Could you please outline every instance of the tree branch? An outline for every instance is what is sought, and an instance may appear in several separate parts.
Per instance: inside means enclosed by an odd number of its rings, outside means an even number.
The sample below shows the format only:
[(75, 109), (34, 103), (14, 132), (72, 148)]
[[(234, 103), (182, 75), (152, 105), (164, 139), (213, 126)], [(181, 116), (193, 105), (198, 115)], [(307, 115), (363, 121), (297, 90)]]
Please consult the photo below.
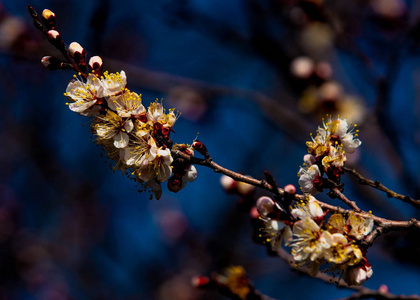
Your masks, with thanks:
[(343, 170), (351, 174), (359, 179), (359, 183), (363, 185), (367, 185), (379, 190), (380, 190), (386, 193), (389, 198), (395, 198), (403, 201), (404, 202), (408, 203), (417, 208), (420, 208), (420, 200), (416, 200), (408, 196), (403, 195), (395, 192), (384, 186), (381, 182), (368, 179), (363, 176), (353, 168), (343, 167)]

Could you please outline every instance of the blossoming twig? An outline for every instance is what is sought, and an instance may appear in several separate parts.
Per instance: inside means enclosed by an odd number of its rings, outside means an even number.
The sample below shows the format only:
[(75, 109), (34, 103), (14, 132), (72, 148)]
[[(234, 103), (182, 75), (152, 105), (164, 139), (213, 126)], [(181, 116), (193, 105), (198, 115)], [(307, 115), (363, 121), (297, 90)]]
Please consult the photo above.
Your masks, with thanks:
[[(371, 246), (374, 240), (379, 236), (387, 232), (397, 230), (409, 230), (413, 228), (417, 228), (420, 229), (420, 221), (416, 219), (412, 219), (405, 221), (400, 221), (390, 220), (373, 215), (358, 208), (355, 202), (350, 200), (346, 197), (337, 189), (333, 189), (334, 193), (344, 202), (349, 205), (352, 209), (344, 209), (341, 207), (325, 203), (319, 200), (315, 200), (322, 208), (331, 212), (343, 214), (349, 214), (353, 212), (358, 216), (368, 218), (366, 217), (372, 218), (377, 226), (365, 239), (362, 243), (368, 246)], [(202, 159), (188, 155), (178, 150), (171, 150), (173, 157), (180, 157), (192, 164), (200, 165), (211, 168), (217, 173), (223, 174), (230, 177), (234, 180), (247, 183), (273, 193), (277, 194), (274, 187), (265, 180), (261, 180), (232, 171), (218, 164), (211, 159)], [(306, 198), (302, 195), (297, 194), (293, 197), (297, 200), (302, 200)], [(282, 188), (277, 188), (278, 194), (282, 197), (285, 193)]]
[[(375, 290), (371, 289), (361, 286), (349, 285), (341, 279), (336, 279), (328, 274), (320, 272), (314, 277), (327, 283), (334, 283), (338, 287), (356, 290), (357, 292), (350, 296), (339, 300), (362, 299), (366, 299), (370, 298), (375, 299), (405, 299), (420, 300), (420, 296), (416, 295), (404, 296), (406, 295), (396, 295), (388, 292), (381, 289)], [(278, 256), (287, 263), (292, 269), (305, 274), (310, 274), (310, 270), (306, 267), (298, 266), (294, 263), (293, 257), (286, 251), (282, 248), (279, 248), (277, 252)]]
[(343, 167), (343, 170), (353, 175), (359, 179), (359, 183), (363, 185), (367, 185), (379, 190), (386, 192), (387, 196), (390, 198), (395, 198), (403, 201), (412, 205), (417, 208), (420, 208), (420, 200), (417, 200), (405, 195), (399, 194), (393, 191), (386, 187), (379, 181), (375, 181), (368, 179), (363, 176), (353, 168)]
[[(379, 236), (387, 232), (393, 231), (408, 230), (416, 228), (416, 229), (420, 229), (420, 221), (413, 218), (409, 220), (405, 221), (399, 221), (391, 220), (379, 217), (367, 212), (361, 210), (361, 211), (355, 213), (355, 215), (372, 218), (375, 223), (378, 226), (368, 234), (362, 242), (365, 245), (369, 247), (372, 245), (374, 240)], [(332, 212), (343, 214), (348, 214), (354, 211), (344, 209), (338, 206), (331, 205), (318, 200), (316, 200), (322, 208)]]

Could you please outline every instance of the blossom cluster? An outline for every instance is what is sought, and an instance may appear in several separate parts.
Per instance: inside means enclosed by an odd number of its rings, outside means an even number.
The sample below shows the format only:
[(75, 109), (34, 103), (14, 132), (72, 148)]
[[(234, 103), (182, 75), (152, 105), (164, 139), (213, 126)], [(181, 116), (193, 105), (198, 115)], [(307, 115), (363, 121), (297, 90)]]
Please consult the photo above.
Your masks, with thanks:
[(299, 182), (302, 192), (306, 193), (315, 194), (323, 191), (323, 189), (338, 185), (343, 172), (342, 168), (347, 160), (346, 154), (354, 152), (356, 148), (361, 145), (361, 141), (357, 138), (358, 134), (357, 125), (348, 123), (346, 119), (338, 117), (334, 120), (329, 116), (327, 122), (323, 121), (323, 126), (317, 129), (317, 135), (307, 142), (308, 152), (304, 157), (304, 163), (298, 172)]
[(151, 188), (157, 200), (161, 195), (161, 183), (167, 181), (169, 190), (176, 192), (183, 188), (188, 181), (192, 181), (197, 177), (197, 172), (194, 166), (182, 160), (175, 161), (171, 153), (173, 148), (191, 156), (194, 156), (193, 147), (186, 145), (174, 145), (170, 136), (173, 127), (179, 116), (172, 109), (166, 111), (161, 102), (157, 100), (149, 105), (147, 109), (143, 106), (141, 95), (131, 91), (127, 87), (127, 77), (124, 71), (113, 73), (102, 71), (103, 62), (100, 56), (92, 56), (86, 64), (86, 51), (79, 43), (73, 42), (67, 47), (64, 43), (60, 34), (55, 27), (55, 14), (49, 10), (44, 10), (40, 19), (34, 8), (28, 7), (37, 28), (44, 32), (49, 41), (64, 55), (65, 60), (50, 56), (43, 57), (41, 61), (44, 66), (51, 70), (62, 69), (71, 69), (77, 72), (74, 79), (69, 83), (64, 94), (69, 100), (67, 104), (71, 110), (81, 115), (92, 118), (91, 126), (92, 132), (96, 137), (96, 143), (104, 148), (109, 158), (115, 162), (114, 169), (126, 172), (138, 182)]
[(269, 245), (272, 251), (278, 251), (283, 245), (290, 247), (294, 262), (299, 266), (308, 266), (310, 275), (315, 276), (320, 270), (322, 264), (329, 266), (324, 270), (335, 274), (341, 274), (348, 285), (359, 285), (366, 281), (373, 273), (372, 269), (366, 258), (366, 249), (361, 242), (372, 231), (374, 224), (372, 218), (359, 215), (353, 212), (345, 215), (340, 213), (336, 213), (328, 216), (328, 212), (324, 211), (312, 195), (287, 209), (282, 208), (279, 203), (268, 197), (260, 197), (257, 203), (257, 209), (264, 224), (262, 236)]
[[(77, 78), (69, 83), (65, 95), (71, 102), (67, 104), (71, 110), (85, 116), (95, 117), (90, 127), (96, 136), (97, 143), (103, 147), (110, 158), (116, 162), (115, 168), (124, 172), (128, 169), (138, 182), (145, 183), (151, 187), (157, 199), (161, 194), (160, 183), (167, 181), (172, 174), (172, 164), (174, 160), (171, 154), (173, 143), (169, 135), (178, 117), (172, 109), (166, 112), (161, 102), (157, 101), (150, 104), (147, 110), (142, 103), (141, 95), (131, 91), (126, 87), (127, 81), (125, 71), (118, 73), (110, 73), (106, 72), (100, 77), (90, 73), (85, 81)], [(184, 186), (187, 180), (191, 181), (195, 179), (197, 173), (194, 166), (190, 165), (185, 171)], [(189, 154), (193, 154), (191, 148)]]

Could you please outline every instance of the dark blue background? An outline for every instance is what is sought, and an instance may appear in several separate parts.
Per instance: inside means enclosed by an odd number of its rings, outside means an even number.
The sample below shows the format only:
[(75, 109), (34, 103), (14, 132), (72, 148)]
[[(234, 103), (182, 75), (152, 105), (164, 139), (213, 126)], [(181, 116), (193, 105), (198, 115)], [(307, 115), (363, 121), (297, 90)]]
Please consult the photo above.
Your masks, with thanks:
[[(0, 86), (1, 119), (0, 176), (0, 295), (6, 299), (225, 299), (214, 292), (200, 292), (190, 287), (190, 277), (200, 274), (207, 275), (233, 264), (244, 265), (257, 288), (266, 294), (279, 299), (334, 299), (347, 296), (350, 292), (293, 272), (279, 259), (267, 255), (264, 247), (252, 243), (248, 214), (238, 210), (236, 197), (225, 194), (219, 184), (219, 174), (198, 166), (198, 179), (176, 195), (164, 189), (161, 201), (148, 201), (148, 193), (139, 193), (134, 183), (121, 174), (112, 172), (101, 151), (92, 141), (88, 120), (70, 111), (62, 94), (73, 73), (69, 71), (46, 71), (39, 63), (42, 56), (56, 54), (40, 33), (33, 29), (24, 1), (3, 1), (3, 15), (20, 19), (25, 28), (13, 45), (3, 45), (0, 56), (1, 79)], [(296, 106), (300, 92), (291, 91), (282, 67), (256, 49), (249, 26), (249, 10), (242, 1), (111, 1), (55, 1), (31, 2), (40, 13), (46, 7), (57, 14), (58, 29), (67, 43), (77, 41), (85, 47), (89, 56), (100, 55), (110, 71), (127, 70), (129, 89), (142, 94), (145, 103), (162, 98), (167, 109), (174, 105), (167, 102), (172, 88), (192, 85), (207, 106), (205, 114), (197, 120), (188, 115), (177, 120), (173, 141), (180, 143), (191, 143), (198, 133), (216, 162), (228, 168), (260, 178), (267, 169), (274, 175), (279, 185), (297, 184), (296, 174), (306, 151), (305, 143), (320, 121), (319, 116), (300, 113)], [(349, 47), (336, 47), (326, 56), (334, 68), (334, 79), (341, 82), (346, 92), (363, 98), (367, 113), (359, 134), (363, 143), (357, 154), (357, 165), (361, 172), (395, 190), (419, 198), (420, 166), (419, 106), (418, 101), (420, 56), (411, 39), (406, 37), (407, 28), (385, 29), (371, 18), (371, 11), (365, 6), (360, 30), (351, 39), (369, 60), (370, 68)], [(365, 285), (373, 289), (385, 283), (393, 293), (419, 293), (419, 233), (382, 236), (367, 255), (375, 274)], [(383, 217), (394, 219), (406, 219), (419, 215), (411, 206), (366, 188), (362, 189), (346, 174), (346, 195), (359, 202), (361, 207)], [(267, 13), (269, 36), (282, 45), (293, 46), (288, 27)], [(251, 91), (259, 92), (271, 98), (280, 109), (284, 106), (294, 114), (290, 123), (280, 116), (271, 116)], [(383, 77), (389, 85), (389, 97), (378, 122), (378, 80)], [(416, 1), (407, 1), (409, 15), (403, 17), (412, 26), (420, 15)], [(396, 63), (390, 67), (390, 58), (395, 58)]]

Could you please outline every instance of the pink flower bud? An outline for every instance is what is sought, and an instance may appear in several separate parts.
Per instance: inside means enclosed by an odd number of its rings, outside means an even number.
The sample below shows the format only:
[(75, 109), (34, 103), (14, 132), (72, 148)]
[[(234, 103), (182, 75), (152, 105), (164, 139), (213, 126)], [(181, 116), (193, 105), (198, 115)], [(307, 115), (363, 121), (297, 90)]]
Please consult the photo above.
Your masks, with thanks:
[(389, 291), (389, 289), (387, 285), (383, 284), (379, 286), (378, 291), (381, 293), (388, 293)]
[(195, 141), (192, 143), (192, 147), (196, 150), (199, 150), (204, 148), (204, 146), (201, 142), (197, 141)]
[(89, 65), (93, 70), (97, 70), (101, 68), (103, 64), (103, 62), (100, 56), (92, 56), (89, 61)]
[(72, 42), (69, 46), (69, 53), (71, 57), (74, 57), (76, 54), (77, 53), (81, 55), (83, 54), (84, 50), (82, 46), (78, 43), (76, 42)]
[(236, 191), (237, 186), (237, 182), (230, 177), (229, 176), (223, 175), (220, 179), (220, 183), (224, 189), (228, 192), (231, 192)]
[(49, 39), (52, 40), (56, 40), (61, 37), (58, 31), (54, 30), (49, 30), (47, 33)]
[(370, 265), (368, 266), (360, 266), (352, 267), (346, 270), (343, 277), (344, 281), (349, 285), (361, 285), (372, 276), (373, 272), (371, 267)]
[(286, 185), (284, 188), (284, 192), (290, 195), (292, 195), (296, 194), (296, 187), (294, 185), (290, 184)]
[(266, 196), (261, 196), (257, 201), (256, 208), (259, 214), (263, 216), (267, 216), (269, 214), (274, 211), (275, 203), (271, 198)]
[(191, 280), (191, 282), (192, 286), (198, 288), (202, 288), (206, 286), (210, 283), (210, 279), (208, 277), (202, 276), (194, 276)]
[(295, 76), (304, 79), (308, 78), (313, 74), (314, 70), (314, 63), (312, 59), (308, 57), (296, 57), (292, 62), (291, 67), (290, 65), (291, 73)]

